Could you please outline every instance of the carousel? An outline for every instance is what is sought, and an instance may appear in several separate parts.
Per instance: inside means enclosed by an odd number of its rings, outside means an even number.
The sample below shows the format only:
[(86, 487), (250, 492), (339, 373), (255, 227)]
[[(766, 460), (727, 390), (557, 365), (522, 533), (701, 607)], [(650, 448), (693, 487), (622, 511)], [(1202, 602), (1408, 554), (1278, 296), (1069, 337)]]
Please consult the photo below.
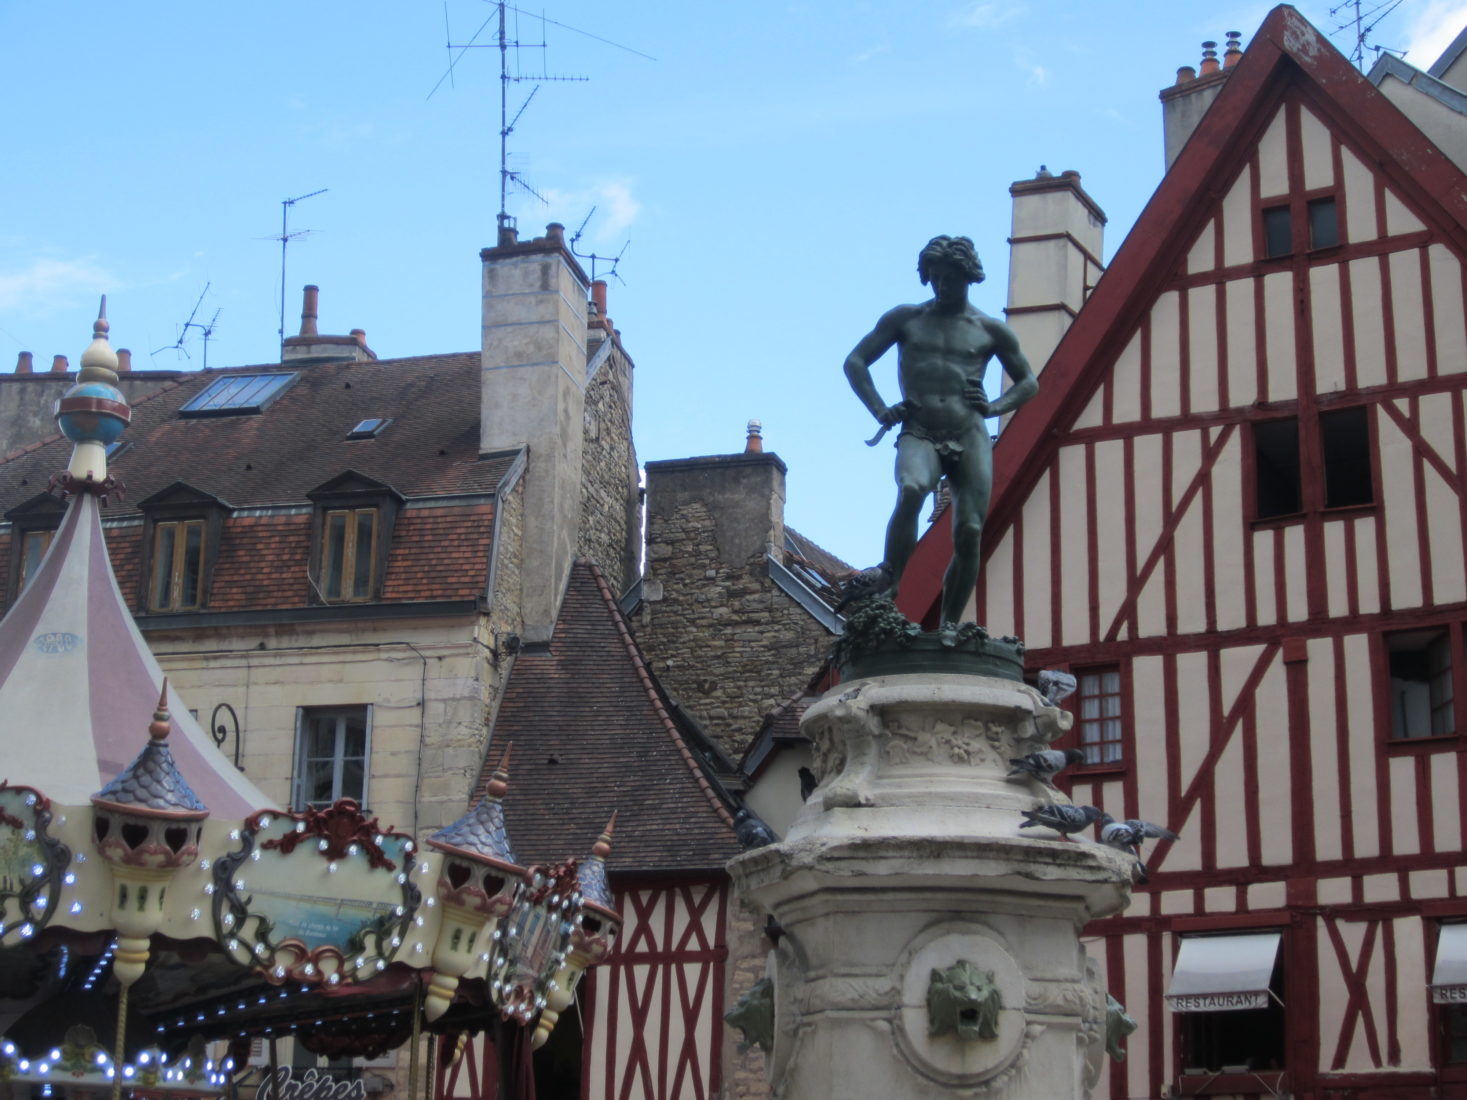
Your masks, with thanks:
[(456, 1034), (494, 1029), (508, 1081), (528, 1074), (528, 1048), (544, 1044), (585, 969), (605, 958), (620, 926), (605, 872), (610, 822), (585, 859), (529, 868), (517, 862), (503, 821), (510, 752), (504, 752), (483, 798), (457, 822), (421, 840), (382, 826), (351, 800), (299, 813), (275, 806), (221, 753), (167, 682), (137, 629), (116, 582), (103, 540), (100, 507), (120, 486), (107, 472), (107, 455), (131, 419), (117, 380), (104, 302), (76, 382), (57, 403), (57, 427), (75, 445), (69, 466), (51, 481), (67, 508), (43, 561), (0, 624), (0, 1100), (73, 1095), (213, 1097), (252, 1083), (260, 1100), (348, 1100), (327, 1077), (292, 1076), (276, 1056), (276, 1040), (289, 1036), (317, 1055), (371, 1058), (410, 1042), (407, 1095), (431, 1088), (436, 1058), (419, 1060), (422, 1033), (437, 1032), (440, 1057), (451, 1058)]

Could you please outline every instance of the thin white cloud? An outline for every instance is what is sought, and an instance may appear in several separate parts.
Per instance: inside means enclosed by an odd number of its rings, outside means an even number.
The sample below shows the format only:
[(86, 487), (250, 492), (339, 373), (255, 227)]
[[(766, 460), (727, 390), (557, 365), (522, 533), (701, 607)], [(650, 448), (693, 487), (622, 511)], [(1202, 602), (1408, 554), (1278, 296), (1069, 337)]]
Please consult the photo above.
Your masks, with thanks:
[(99, 294), (117, 286), (117, 280), (91, 256), (72, 259), (37, 258), (20, 270), (0, 271), (0, 311), (23, 310), (37, 312), (50, 312), (59, 307), (70, 307), (80, 294)]
[(1026, 8), (1024, 4), (990, 2), (990, 0), (975, 0), (951, 15), (949, 22), (952, 27), (980, 30), (994, 29), (1016, 21), (1026, 14)]
[(851, 56), (848, 61), (852, 64), (863, 64), (882, 54), (889, 52), (891, 46), (887, 43), (883, 43), (875, 46)]
[(1424, 6), (1412, 13), (1412, 17), (1405, 27), (1401, 42), (1392, 41), (1393, 31), (1384, 26), (1368, 40), (1384, 45), (1396, 45), (1406, 49), (1409, 62), (1424, 70), (1430, 68), (1467, 24), (1467, 3), (1462, 0), (1429, 0)]
[(586, 235), (607, 244), (620, 237), (634, 224), (642, 209), (642, 205), (632, 193), (631, 181), (623, 178), (614, 178), (597, 182), (587, 187), (574, 191), (547, 189), (545, 193), (551, 210), (560, 212), (561, 217), (577, 219), (569, 225), (572, 229), (595, 207), (595, 215), (586, 226)]
[(1043, 86), (1047, 84), (1048, 80), (1048, 71), (1044, 66), (1034, 65), (1029, 68), (1029, 82), (1034, 85)]

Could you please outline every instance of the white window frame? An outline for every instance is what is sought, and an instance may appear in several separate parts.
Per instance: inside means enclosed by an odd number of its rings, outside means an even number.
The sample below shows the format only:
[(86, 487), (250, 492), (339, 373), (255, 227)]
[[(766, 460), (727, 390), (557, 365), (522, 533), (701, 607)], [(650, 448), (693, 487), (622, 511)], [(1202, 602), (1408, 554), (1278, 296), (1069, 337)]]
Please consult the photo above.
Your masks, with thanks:
[[(349, 712), (364, 711), (365, 740), (363, 759), (362, 790), (357, 800), (364, 810), (368, 804), (370, 788), (374, 714), (374, 704), (346, 704), (335, 706), (328, 705), (297, 707), (291, 790), (291, 807), (296, 812), (303, 812), (310, 804), (303, 795), (306, 778), (306, 749), (305, 728), (308, 718), (315, 716), (336, 715), (343, 719)], [(332, 803), (343, 797), (357, 797), (342, 792), (343, 744), (345, 729), (337, 722), (332, 783), (333, 796)]]

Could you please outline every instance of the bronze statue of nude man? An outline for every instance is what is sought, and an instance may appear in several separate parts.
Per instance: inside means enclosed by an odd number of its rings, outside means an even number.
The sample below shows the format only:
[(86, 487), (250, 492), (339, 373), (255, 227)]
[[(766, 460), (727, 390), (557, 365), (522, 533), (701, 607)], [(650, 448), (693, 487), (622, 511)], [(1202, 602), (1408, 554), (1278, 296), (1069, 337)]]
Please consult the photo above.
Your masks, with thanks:
[[(891, 570), (893, 597), (916, 541), (921, 505), (945, 474), (950, 482), (954, 553), (943, 580), (942, 635), (949, 644), (979, 576), (981, 538), (992, 487), (992, 442), (984, 419), (1012, 412), (1039, 392), (1037, 381), (1010, 328), (976, 309), (968, 302), (968, 286), (983, 281), (984, 272), (969, 237), (934, 237), (920, 253), (917, 269), (923, 285), (931, 284), (935, 296), (923, 304), (898, 306), (883, 315), (845, 360), (844, 371), (854, 391), (883, 428), (900, 424), (895, 471), (899, 497), (887, 529), (884, 564)], [(893, 407), (884, 403), (871, 378), (870, 366), (894, 345), (898, 348), (898, 380), (903, 400)], [(984, 368), (995, 356), (1014, 384), (996, 400), (988, 401), (983, 385)]]

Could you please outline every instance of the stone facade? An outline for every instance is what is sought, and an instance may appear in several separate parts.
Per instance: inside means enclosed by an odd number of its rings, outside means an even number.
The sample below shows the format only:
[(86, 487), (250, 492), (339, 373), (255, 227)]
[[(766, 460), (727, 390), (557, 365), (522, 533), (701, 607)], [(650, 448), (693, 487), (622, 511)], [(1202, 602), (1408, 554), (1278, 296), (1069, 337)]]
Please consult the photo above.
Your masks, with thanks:
[[(771, 943), (764, 933), (765, 917), (762, 911), (735, 895), (730, 898), (728, 919), (726, 929), (728, 962), (725, 973), (727, 1007), (735, 1003), (758, 981), (767, 976)], [(725, 1031), (722, 1064), (722, 1100), (763, 1100), (770, 1095), (765, 1053), (758, 1046), (752, 1046), (744, 1052), (739, 1051), (739, 1032), (730, 1029)]]
[[(580, 554), (598, 563), (618, 597), (635, 580), (641, 539), (637, 460), (632, 435), (632, 363), (616, 340), (606, 358), (592, 374), (585, 391), (581, 528), (579, 538)], [(593, 344), (592, 361), (601, 347)]]
[(810, 612), (771, 580), (769, 558), (786, 561), (783, 514), (785, 465), (776, 455), (759, 453), (715, 456), (647, 464), (648, 507), (647, 564), (642, 608), (634, 623), (638, 639), (663, 685), (736, 759), (747, 747), (765, 714), (805, 686), (828, 649), (832, 635)]

